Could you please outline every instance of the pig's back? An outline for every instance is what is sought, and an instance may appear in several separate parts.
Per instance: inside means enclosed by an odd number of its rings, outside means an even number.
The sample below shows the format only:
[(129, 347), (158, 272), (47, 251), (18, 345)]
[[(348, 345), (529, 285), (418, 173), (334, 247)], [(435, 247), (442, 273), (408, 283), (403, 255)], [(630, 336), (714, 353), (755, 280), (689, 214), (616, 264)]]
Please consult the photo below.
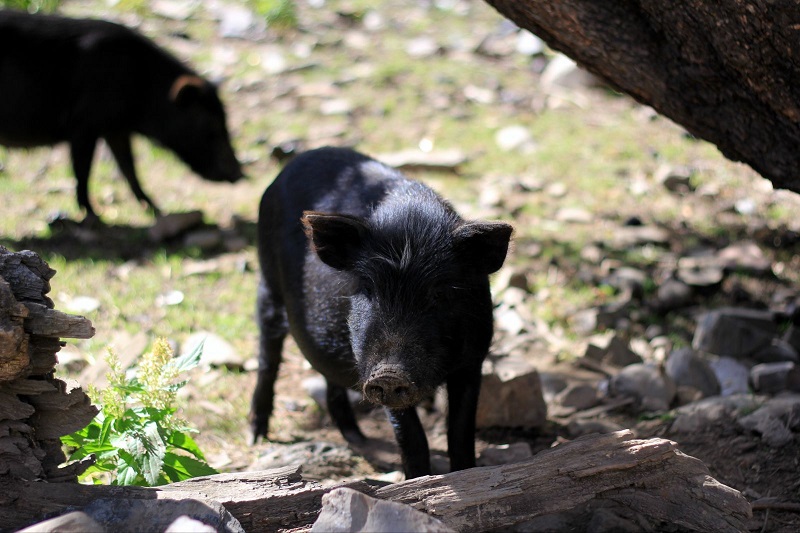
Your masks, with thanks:
[(121, 130), (132, 129), (132, 123), (143, 114), (150, 93), (157, 87), (166, 94), (168, 87), (161, 87), (160, 75), (167, 72), (173, 78), (186, 67), (141, 35), (123, 26), (102, 20), (78, 19), (49, 15), (36, 15), (0, 9), (0, 144), (11, 146), (30, 146), (50, 144), (66, 140), (78, 129), (91, 130), (101, 135), (110, 125)]

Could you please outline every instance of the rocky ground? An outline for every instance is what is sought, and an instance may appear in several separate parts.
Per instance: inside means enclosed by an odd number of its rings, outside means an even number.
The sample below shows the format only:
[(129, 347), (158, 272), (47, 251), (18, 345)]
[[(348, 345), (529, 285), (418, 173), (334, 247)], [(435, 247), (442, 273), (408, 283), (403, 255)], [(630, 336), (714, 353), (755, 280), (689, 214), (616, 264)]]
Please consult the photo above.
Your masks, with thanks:
[[(661, 436), (677, 441), (681, 450), (704, 461), (716, 479), (744, 493), (755, 507), (749, 530), (784, 532), (800, 530), (800, 421), (798, 240), (797, 195), (775, 190), (750, 170), (724, 160), (715, 150), (644, 107), (614, 93), (481, 4), (455, 1), (421, 2), (298, 2), (298, 26), (278, 30), (239, 4), (161, 0), (142, 10), (139, 3), (107, 14), (137, 27), (212, 76), (224, 78), (223, 90), (239, 152), (252, 180), (228, 187), (185, 177), (158, 151), (140, 157), (145, 190), (158, 190), (162, 206), (172, 212), (202, 209), (205, 223), (152, 239), (152, 223), (110, 179), (95, 186), (108, 226), (88, 233), (70, 222), (76, 211), (47, 227), (47, 213), (75, 203), (64, 152), (6, 153), (5, 172), (38, 194), (12, 188), (2, 243), (15, 250), (31, 248), (58, 265), (56, 307), (86, 314), (97, 328), (95, 344), (69, 346), (62, 360), (82, 383), (102, 383), (101, 346), (114, 340), (123, 357), (133, 360), (154, 334), (167, 335), (186, 347), (191, 332), (212, 331), (206, 370), (196, 373), (186, 390), (187, 418), (202, 431), (198, 439), (214, 465), (227, 472), (303, 462), (306, 476), (328, 483), (357, 478), (400, 479), (391, 432), (381, 412), (360, 405), (361, 425), (372, 441), (364, 450), (347, 447), (318, 403), (321, 385), (290, 341), (279, 381), (272, 442), (249, 446), (245, 423), (256, 335), (252, 314), (256, 276), (254, 223), (258, 196), (289, 153), (322, 144), (354, 145), (399, 166), (442, 191), (468, 216), (512, 221), (517, 229), (514, 250), (494, 282), (497, 334), (491, 357), (499, 398), (505, 387), (542, 394), (510, 408), (507, 420), (489, 422), (477, 434), (481, 465), (516, 460), (587, 433), (629, 428), (639, 437)], [(447, 471), (441, 401), (422, 409), (437, 470)], [(620, 511), (607, 530), (639, 530), (643, 522)], [(66, 2), (65, 12), (97, 14), (94, 2)], [(132, 288), (151, 296), (145, 305), (120, 299)], [(180, 317), (199, 310), (205, 313), (184, 323)], [(81, 280), (100, 267), (99, 279)], [(536, 398), (546, 401), (546, 417)]]

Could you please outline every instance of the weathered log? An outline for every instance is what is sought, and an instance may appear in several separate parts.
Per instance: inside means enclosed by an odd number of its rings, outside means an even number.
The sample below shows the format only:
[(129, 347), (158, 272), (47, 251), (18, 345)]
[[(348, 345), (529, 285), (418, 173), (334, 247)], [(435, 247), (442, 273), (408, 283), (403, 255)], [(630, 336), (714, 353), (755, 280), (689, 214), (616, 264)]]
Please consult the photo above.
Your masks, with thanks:
[(800, 14), (797, 2), (786, 0), (747, 2), (740, 0), (688, 0), (678, 3), (668, 0), (629, 0), (624, 2), (601, 0), (486, 0), (504, 16), (535, 34), (617, 88), (682, 125), (694, 135), (714, 143), (727, 158), (748, 164), (777, 187), (800, 192), (800, 88), (795, 81), (800, 75), (800, 42), (796, 35)]
[(72, 316), (53, 310), (53, 303), (46, 294), (50, 289), (49, 281), (55, 273), (40, 257), (29, 251), (13, 253), (0, 246), (0, 475), (28, 479), (45, 479), (52, 482), (76, 480), (76, 475), (89, 465), (83, 462), (67, 468), (59, 468), (65, 457), (60, 445), (60, 437), (85, 427), (98, 412), (82, 389), (52, 377), (61, 345), (60, 337), (89, 338), (95, 333), (91, 322), (83, 317)]
[[(698, 531), (729, 532), (746, 530), (742, 522), (751, 516), (750, 505), (740, 493), (713, 480), (703, 463), (680, 452), (674, 442), (662, 439), (636, 440), (628, 430), (604, 435), (590, 435), (545, 451), (524, 462), (491, 467), (476, 468), (440, 476), (423, 477), (379, 488), (360, 482), (344, 485), (375, 497), (407, 504), (439, 519), (451, 528), (461, 531), (485, 531), (520, 524), (539, 516), (573, 509), (593, 499), (605, 499), (621, 503), (650, 518)], [(321, 496), (333, 487), (325, 488), (300, 476), (299, 467), (287, 467), (268, 471), (208, 476), (153, 489), (94, 486), (59, 486), (20, 481), (0, 483), (0, 494), (17, 495), (0, 508), (0, 529), (23, 527), (44, 516), (83, 507), (96, 498), (188, 498), (218, 501), (249, 531), (286, 530), (306, 527), (314, 521), (321, 507)]]
[(603, 498), (621, 502), (644, 515), (699, 531), (714, 532), (733, 532), (746, 530), (743, 521), (751, 516), (750, 505), (740, 492), (714, 481), (703, 462), (679, 452), (674, 442), (662, 439), (635, 440), (629, 430), (602, 435), (590, 435), (542, 452), (525, 462), (463, 471), (443, 476), (422, 477), (379, 489), (373, 496), (409, 504), (437, 518), (458, 531), (490, 530), (527, 521), (538, 516), (569, 510), (594, 498)]
[[(55, 484), (0, 478), (0, 530), (15, 530), (35, 523), (47, 517), (56, 516), (75, 509), (80, 509), (99, 499), (195, 499), (219, 501), (235, 517), (239, 520), (246, 531), (276, 531), (312, 524), (321, 508), (321, 496), (329, 490), (312, 481), (303, 480), (298, 466), (263, 471), (209, 476), (155, 488), (65, 484)], [(357, 482), (344, 485), (365, 492), (370, 490), (369, 484)], [(139, 530), (149, 529), (137, 523)]]

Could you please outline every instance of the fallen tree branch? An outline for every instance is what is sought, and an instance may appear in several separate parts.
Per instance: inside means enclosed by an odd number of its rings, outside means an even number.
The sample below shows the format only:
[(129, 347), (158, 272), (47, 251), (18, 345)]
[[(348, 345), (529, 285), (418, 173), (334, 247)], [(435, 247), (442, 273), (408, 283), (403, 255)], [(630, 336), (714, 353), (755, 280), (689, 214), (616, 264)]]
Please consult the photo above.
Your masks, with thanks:
[[(342, 485), (379, 498), (408, 504), (439, 519), (451, 528), (461, 531), (485, 531), (519, 524), (539, 516), (573, 509), (590, 500), (603, 499), (619, 502), (650, 518), (703, 532), (731, 532), (745, 530), (743, 521), (751, 516), (750, 505), (740, 493), (715, 481), (701, 461), (679, 452), (674, 442), (662, 439), (633, 440), (630, 430), (603, 435), (590, 435), (540, 453), (525, 462), (491, 467), (476, 468), (440, 476), (423, 477), (379, 488), (362, 481)], [(280, 531), (306, 527), (313, 523), (321, 508), (322, 495), (332, 489), (301, 478), (299, 465), (260, 472), (222, 474), (194, 479), (158, 488), (114, 487), (14, 482), (0, 483), (0, 493), (7, 497), (0, 508), (0, 529), (13, 529), (32, 524), (36, 519), (82, 507), (96, 499), (183, 499), (187, 498), (220, 502), (249, 531)]]

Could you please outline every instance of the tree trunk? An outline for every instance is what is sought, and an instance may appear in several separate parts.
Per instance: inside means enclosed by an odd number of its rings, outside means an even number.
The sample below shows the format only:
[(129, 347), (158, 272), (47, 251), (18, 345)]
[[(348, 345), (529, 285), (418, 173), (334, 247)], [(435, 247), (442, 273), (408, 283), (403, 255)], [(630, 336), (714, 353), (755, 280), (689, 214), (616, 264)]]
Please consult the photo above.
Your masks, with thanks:
[(795, 1), (691, 0), (676, 2), (669, 0), (557, 0), (546, 2), (535, 0), (486, 0), (503, 15), (542, 39), (615, 87), (682, 125), (694, 135), (714, 143), (727, 158), (748, 164), (777, 187), (800, 192), (800, 59), (800, 9)]

